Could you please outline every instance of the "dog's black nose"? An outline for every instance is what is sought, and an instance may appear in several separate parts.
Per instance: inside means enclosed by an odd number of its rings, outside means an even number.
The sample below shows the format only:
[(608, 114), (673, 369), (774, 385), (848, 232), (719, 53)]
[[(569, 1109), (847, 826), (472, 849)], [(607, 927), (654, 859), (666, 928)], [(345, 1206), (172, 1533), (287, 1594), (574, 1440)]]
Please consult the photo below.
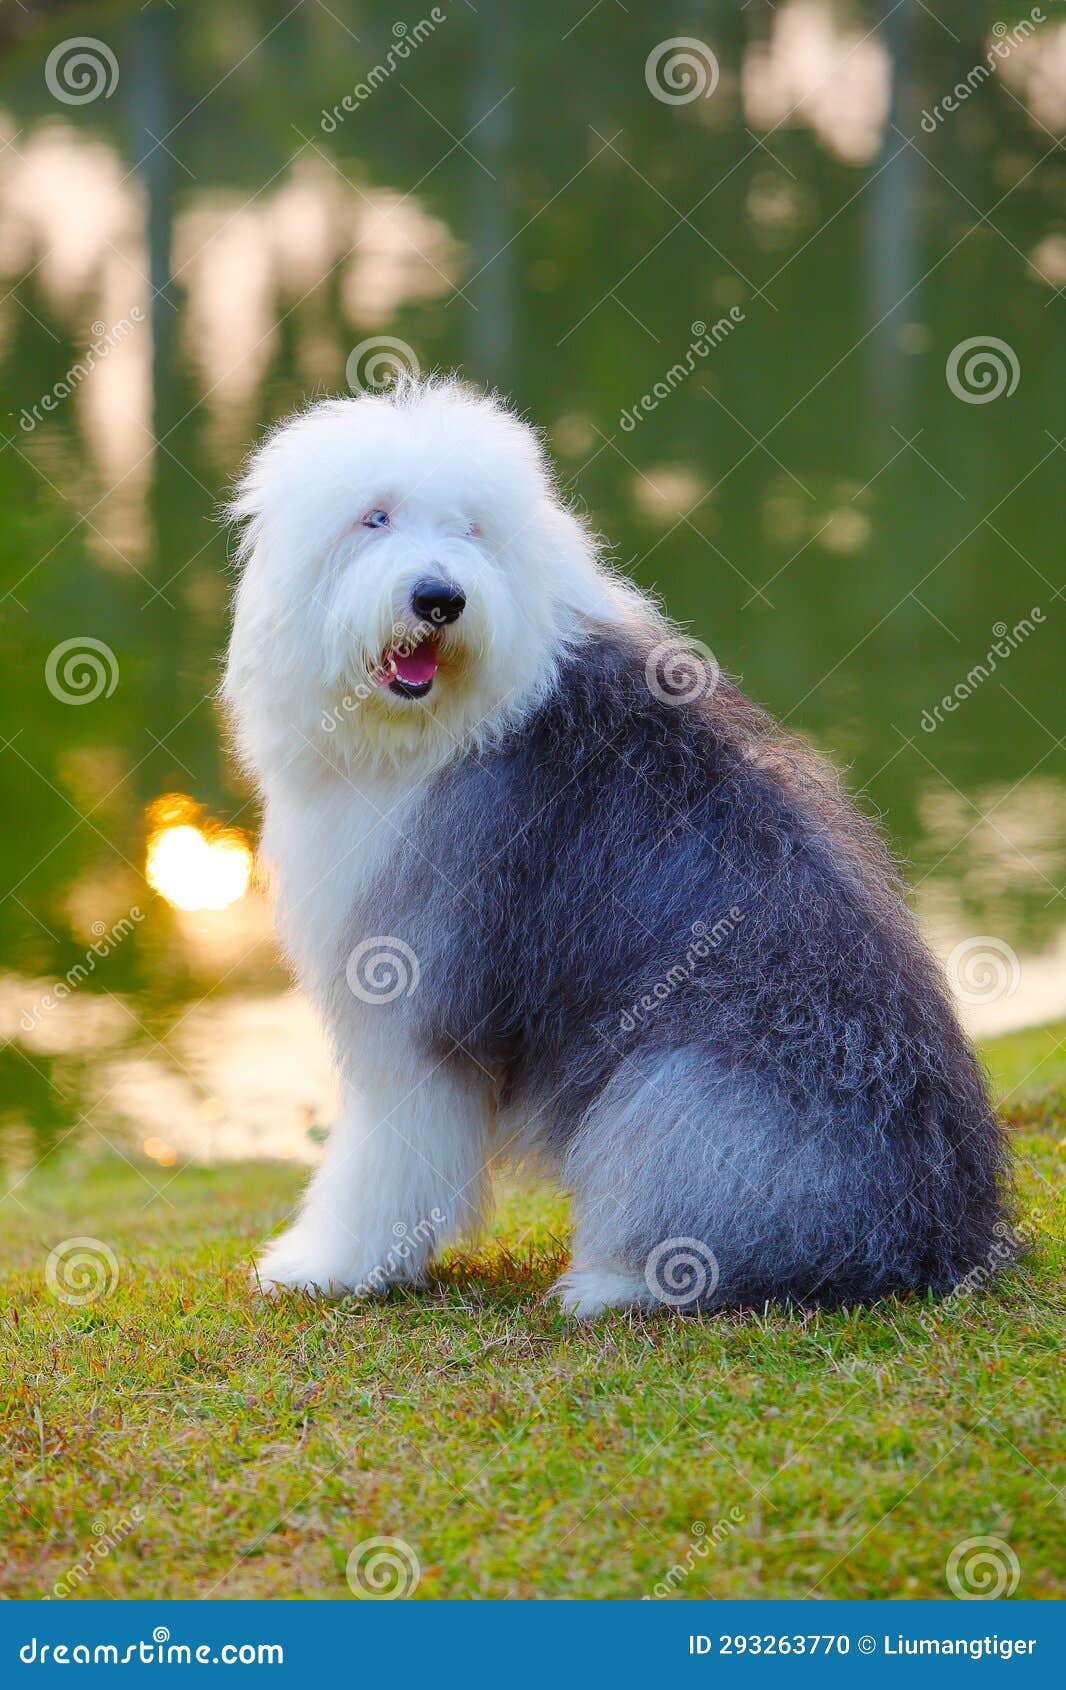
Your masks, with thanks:
[(450, 582), (436, 579), (427, 579), (417, 583), (412, 592), (412, 607), (417, 616), (436, 625), (446, 625), (454, 622), (461, 616), (466, 604), (466, 596), (462, 590)]

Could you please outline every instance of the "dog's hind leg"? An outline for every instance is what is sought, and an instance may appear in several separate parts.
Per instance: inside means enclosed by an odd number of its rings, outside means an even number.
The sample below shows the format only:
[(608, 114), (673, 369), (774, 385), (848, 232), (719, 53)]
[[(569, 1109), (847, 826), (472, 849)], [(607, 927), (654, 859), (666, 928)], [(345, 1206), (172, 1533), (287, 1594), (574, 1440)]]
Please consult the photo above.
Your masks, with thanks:
[[(562, 1171), (573, 1196), (576, 1222), (572, 1265), (553, 1288), (566, 1311), (586, 1319), (619, 1307), (691, 1309), (713, 1307), (732, 1290), (731, 1277), (738, 1263), (788, 1245), (789, 1219), (774, 1212), (783, 1197), (762, 1188), (770, 1163), (764, 1144), (780, 1136), (771, 1110), (757, 1107), (699, 1048), (689, 1047), (622, 1066), (575, 1129)], [(780, 1159), (787, 1160), (788, 1144), (781, 1144)], [(786, 1211), (793, 1193), (784, 1193)]]
[(480, 1224), (487, 1188), (488, 1088), (482, 1077), (427, 1065), (424, 1073), (401, 1084), (395, 1077), (350, 1092), (294, 1225), (268, 1245), (255, 1270), (261, 1287), (270, 1294), (286, 1289), (299, 1289), (326, 1296), (373, 1293), (393, 1283), (416, 1281), (433, 1255), (450, 1239)]
[(623, 1304), (691, 1311), (760, 1306), (769, 1301), (837, 1305), (933, 1282), (925, 1260), (932, 1246), (947, 1157), (938, 1140), (905, 1119), (874, 1131), (865, 1119), (866, 1098), (847, 1107), (794, 1110), (759, 1077), (732, 1075), (704, 1049), (693, 1045), (620, 1068), (575, 1129), (563, 1169), (577, 1211), (573, 1267), (557, 1288), (565, 1306), (583, 1316)]
[(611, 1308), (635, 1307), (652, 1308), (656, 1306), (656, 1300), (644, 1279), (622, 1264), (603, 1263), (583, 1265), (576, 1262), (553, 1285), (551, 1293), (559, 1302), (564, 1312), (582, 1319), (591, 1319)]

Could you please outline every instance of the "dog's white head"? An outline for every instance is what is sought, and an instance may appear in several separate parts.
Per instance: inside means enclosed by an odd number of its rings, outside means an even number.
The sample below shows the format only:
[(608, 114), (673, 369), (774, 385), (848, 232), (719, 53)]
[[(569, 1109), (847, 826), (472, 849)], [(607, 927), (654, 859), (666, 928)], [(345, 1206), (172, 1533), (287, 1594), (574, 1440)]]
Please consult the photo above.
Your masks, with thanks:
[(451, 381), (405, 382), (390, 392), (319, 403), (275, 431), (253, 457), (230, 508), (243, 527), (240, 575), (224, 693), (235, 720), (240, 751), (262, 779), (305, 751), (340, 769), (371, 760), (438, 760), (519, 720), (551, 687), (558, 658), (590, 619), (623, 614), (627, 591), (600, 567), (591, 537), (560, 501), (536, 434), (501, 404)]

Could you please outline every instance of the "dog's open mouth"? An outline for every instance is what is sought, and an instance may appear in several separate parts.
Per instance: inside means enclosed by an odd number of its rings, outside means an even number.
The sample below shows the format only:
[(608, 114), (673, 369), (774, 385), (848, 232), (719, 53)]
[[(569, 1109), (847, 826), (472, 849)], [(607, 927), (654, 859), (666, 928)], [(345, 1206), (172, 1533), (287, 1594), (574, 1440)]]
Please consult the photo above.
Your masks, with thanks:
[(435, 638), (431, 635), (414, 644), (387, 651), (383, 654), (381, 669), (383, 683), (396, 695), (412, 699), (425, 697), (431, 689), (438, 666), (439, 656)]

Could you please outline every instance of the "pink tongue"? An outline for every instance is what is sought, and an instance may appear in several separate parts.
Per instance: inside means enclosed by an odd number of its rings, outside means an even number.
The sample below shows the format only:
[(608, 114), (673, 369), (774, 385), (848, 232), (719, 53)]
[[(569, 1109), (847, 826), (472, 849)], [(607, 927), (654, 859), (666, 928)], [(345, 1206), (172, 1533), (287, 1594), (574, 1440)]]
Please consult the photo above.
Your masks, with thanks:
[(433, 679), (438, 665), (437, 651), (433, 641), (428, 639), (423, 641), (408, 653), (392, 652), (387, 656), (386, 665), (392, 669), (397, 677), (411, 684), (420, 685)]

